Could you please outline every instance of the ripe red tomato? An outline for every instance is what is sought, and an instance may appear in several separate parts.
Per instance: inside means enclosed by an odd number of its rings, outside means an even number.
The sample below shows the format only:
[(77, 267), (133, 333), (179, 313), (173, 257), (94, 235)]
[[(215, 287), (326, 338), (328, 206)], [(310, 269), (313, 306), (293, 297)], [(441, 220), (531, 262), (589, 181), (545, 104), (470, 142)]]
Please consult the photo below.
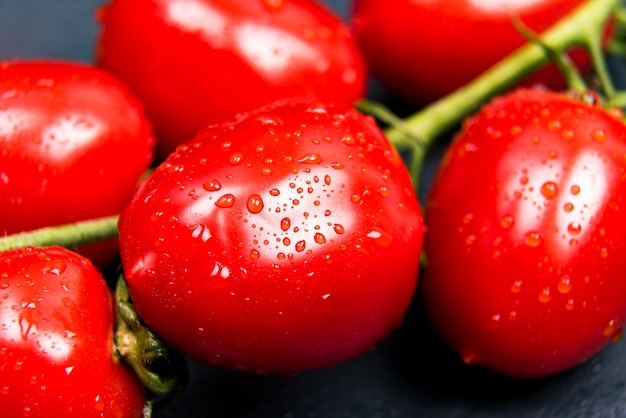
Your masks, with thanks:
[(626, 187), (626, 126), (619, 118), (602, 108), (567, 96), (541, 90), (520, 90), (494, 101), (468, 121), (446, 154), (432, 187), (426, 208), (428, 231), (425, 244), (428, 263), (421, 289), (428, 312), (436, 329), (467, 363), (476, 363), (513, 377), (535, 377), (556, 373), (585, 361), (610, 341), (619, 337), (626, 320), (626, 283), (623, 279), (626, 229), (622, 212)]
[(145, 398), (145, 391), (141, 383), (128, 368), (113, 358), (113, 326), (115, 319), (111, 294), (102, 276), (88, 260), (65, 249), (54, 247), (43, 249), (29, 247), (0, 254), (0, 407), (4, 417), (141, 417)]
[(0, 235), (8, 234), (119, 213), (132, 195), (138, 179), (151, 163), (154, 140), (151, 127), (138, 102), (120, 82), (100, 69), (77, 63), (55, 62), (15, 61), (0, 63)]
[(150, 327), (173, 347), (201, 363), (256, 372), (289, 372), (331, 365), (357, 356), (371, 348), (400, 323), (413, 296), (417, 278), (423, 230), (420, 209), (404, 163), (372, 120), (347, 106), (325, 104), (315, 101), (286, 101), (243, 115), (234, 121), (205, 129), (192, 141), (178, 148), (141, 186), (128, 207), (122, 212), (119, 225), (122, 264), (137, 311)]
[[(513, 25), (511, 20), (514, 15), (535, 32), (542, 32), (585, 0), (395, 0), (392, 5), (384, 0), (355, 0), (353, 6), (353, 28), (356, 38), (371, 71), (390, 91), (411, 102), (429, 103), (466, 84), (517, 48), (527, 41)], [(534, 80), (555, 84), (564, 89), (564, 82), (553, 73), (547, 72), (544, 77)], [(589, 60), (579, 49), (573, 56), (583, 68)]]
[(366, 88), (366, 75), (363, 61), (348, 29), (339, 18), (312, 0), (267, 0), (245, 1), (219, 0), (112, 0), (99, 14), (102, 29), (98, 43), (97, 62), (124, 80), (144, 102), (158, 134), (157, 153), (162, 159), (179, 144), (191, 140), (199, 130), (210, 124), (219, 123), (237, 113), (254, 109), (278, 99), (310, 95), (332, 102), (351, 103), (363, 96)]

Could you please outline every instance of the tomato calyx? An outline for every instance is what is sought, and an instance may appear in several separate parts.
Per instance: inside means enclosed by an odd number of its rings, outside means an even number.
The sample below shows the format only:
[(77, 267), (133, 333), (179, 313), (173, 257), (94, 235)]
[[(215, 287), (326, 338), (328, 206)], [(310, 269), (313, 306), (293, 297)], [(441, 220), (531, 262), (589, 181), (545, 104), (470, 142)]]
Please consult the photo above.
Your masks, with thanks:
[[(124, 276), (120, 275), (117, 282), (115, 292), (116, 313), (117, 317), (115, 335), (115, 356), (128, 363), (148, 390), (154, 395), (148, 402), (153, 403), (155, 396), (162, 396), (165, 401), (173, 399), (183, 391), (187, 383), (188, 377), (188, 371), (186, 361), (182, 355), (170, 347), (144, 324), (135, 309)], [(151, 404), (146, 406), (151, 409)]]

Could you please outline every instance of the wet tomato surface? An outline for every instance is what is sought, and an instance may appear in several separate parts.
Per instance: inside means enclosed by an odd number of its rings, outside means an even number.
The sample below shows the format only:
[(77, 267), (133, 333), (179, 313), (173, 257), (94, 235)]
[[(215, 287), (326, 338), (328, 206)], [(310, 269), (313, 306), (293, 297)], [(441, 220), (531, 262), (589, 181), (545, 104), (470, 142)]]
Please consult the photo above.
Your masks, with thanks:
[(581, 363), (619, 336), (626, 319), (626, 282), (622, 279), (626, 262), (622, 255), (626, 249), (626, 225), (623, 221), (623, 200), (626, 195), (626, 129), (620, 118), (598, 106), (563, 95), (539, 90), (520, 90), (494, 101), (466, 123), (462, 131), (447, 152), (430, 194), (426, 210), (428, 230), (425, 246), (428, 261), (422, 291), (429, 315), (440, 334), (469, 363), (476, 363), (513, 377), (535, 377), (555, 373)]
[(0, 405), (4, 417), (117, 417), (121, 418), (142, 417), (145, 395), (144, 387), (129, 369), (114, 358), (113, 339), (115, 316), (112, 296), (103, 278), (95, 267), (86, 259), (65, 249), (54, 247), (40, 249), (28, 248), (0, 253)]
[(173, 346), (202, 363), (258, 372), (288, 372), (327, 366), (363, 354), (399, 325), (415, 291), (423, 231), (420, 209), (405, 166), (371, 118), (366, 117), (347, 106), (325, 104), (315, 101), (283, 101), (230, 122), (203, 130), (194, 140), (178, 148), (142, 185), (120, 219), (122, 263), (135, 306), (148, 325)]

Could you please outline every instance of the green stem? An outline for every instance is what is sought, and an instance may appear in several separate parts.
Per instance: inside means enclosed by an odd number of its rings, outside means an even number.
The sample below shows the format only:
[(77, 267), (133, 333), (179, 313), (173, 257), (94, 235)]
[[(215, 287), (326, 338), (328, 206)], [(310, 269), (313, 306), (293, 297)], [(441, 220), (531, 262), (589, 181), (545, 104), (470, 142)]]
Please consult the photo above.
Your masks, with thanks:
[(70, 248), (75, 248), (92, 243), (109, 239), (113, 239), (118, 237), (117, 223), (120, 215), (114, 215), (106, 217), (57, 226), (46, 227), (26, 232), (6, 236), (0, 238), (0, 251), (4, 251), (21, 248), (28, 246), (44, 247), (54, 245)]
[[(495, 65), (470, 83), (437, 101), (404, 120), (404, 125), (410, 127), (413, 136), (421, 139), (421, 145), (428, 148), (444, 133), (460, 123), (464, 118), (476, 111), (490, 98), (509, 89), (525, 77), (549, 61), (549, 56), (541, 46), (528, 43)], [(593, 31), (600, 33), (612, 12), (621, 4), (621, 0), (589, 0), (541, 35), (542, 41), (553, 48), (564, 50), (576, 45), (585, 45), (586, 33)], [(385, 131), (387, 136), (393, 144), (406, 136), (403, 130), (392, 126)]]

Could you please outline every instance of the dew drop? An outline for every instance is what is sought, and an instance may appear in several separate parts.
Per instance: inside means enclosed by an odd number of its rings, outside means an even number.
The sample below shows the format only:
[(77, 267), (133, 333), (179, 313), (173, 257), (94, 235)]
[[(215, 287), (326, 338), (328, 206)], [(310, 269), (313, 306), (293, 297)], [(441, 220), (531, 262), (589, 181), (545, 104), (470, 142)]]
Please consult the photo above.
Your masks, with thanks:
[(323, 234), (318, 232), (319, 233), (315, 233), (314, 237), (314, 241), (318, 244), (323, 244), (326, 242), (326, 238)]
[(308, 154), (299, 159), (298, 162), (306, 164), (321, 164), (322, 162), (322, 158), (319, 154), (315, 153), (311, 153), (313, 154)]
[(557, 290), (562, 294), (566, 294), (570, 292), (572, 288), (572, 285), (571, 280), (569, 276), (566, 275), (562, 277), (561, 278), (557, 286)]
[(295, 248), (297, 252), (301, 252), (305, 250), (306, 246), (306, 241), (302, 240), (296, 243)]
[(222, 186), (220, 182), (215, 179), (207, 181), (203, 184), (203, 188), (207, 191), (216, 191), (220, 190)]
[(572, 235), (576, 235), (580, 234), (582, 230), (582, 226), (578, 223), (577, 222), (573, 222), (569, 224), (567, 228), (568, 232)]
[(592, 132), (592, 137), (594, 141), (599, 142), (601, 143), (606, 141), (607, 136), (606, 131), (605, 131), (601, 129), (597, 129)]
[(353, 194), (351, 197), (351, 201), (354, 203), (359, 203), (361, 200), (361, 196), (357, 194)]
[(379, 189), (379, 194), (383, 197), (388, 197), (390, 192), (388, 187), (386, 186), (381, 186)]
[(335, 224), (334, 223), (333, 228), (335, 232), (335, 233), (340, 234), (344, 234), (345, 232), (345, 231), (344, 227), (340, 224)]
[(546, 303), (550, 301), (552, 296), (551, 297), (551, 292), (549, 287), (545, 287), (539, 294), (539, 296), (538, 298), (541, 303)]
[(570, 202), (566, 202), (563, 207), (563, 209), (567, 212), (572, 212), (574, 209), (574, 205)]
[(619, 329), (618, 324), (617, 326), (617, 321), (613, 319), (609, 321), (609, 322), (604, 329), (602, 333), (603, 337), (610, 337), (614, 335)]
[(243, 154), (239, 153), (232, 153), (229, 159), (229, 163), (234, 166), (240, 165), (243, 162), (244, 158)]
[(525, 236), (525, 242), (527, 246), (532, 247), (537, 247), (542, 243), (543, 239), (540, 233), (536, 231), (529, 231)]
[(521, 290), (522, 282), (521, 280), (517, 280), (512, 284), (510, 289), (512, 293), (519, 293)]
[(606, 247), (602, 247), (604, 248), (601, 248), (600, 253), (601, 258), (607, 258), (608, 256), (608, 249)]
[(282, 230), (284, 231), (288, 231), (291, 225), (291, 223), (290, 218), (283, 218), (281, 221), (280, 225)]
[(572, 185), (574, 186), (571, 186), (570, 191), (572, 195), (578, 195), (580, 192), (580, 186), (576, 185)]
[(249, 212), (255, 214), (261, 212), (264, 206), (263, 200), (262, 199), (260, 195), (256, 194), (253, 194), (249, 196), (247, 203), (247, 208)]
[(556, 183), (551, 181), (549, 181), (542, 184), (541, 189), (541, 194), (545, 197), (549, 199), (550, 199), (554, 198), (557, 194), (558, 190), (558, 187)]
[(514, 222), (514, 218), (510, 215), (504, 215), (500, 220), (500, 224), (501, 228), (505, 229), (509, 229), (513, 226)]
[(221, 208), (229, 208), (233, 206), (235, 202), (235, 196), (231, 194), (226, 194), (222, 196), (215, 202), (215, 205)]
[(344, 164), (340, 162), (334, 162), (330, 164), (333, 169), (341, 169), (345, 168), (345, 164)]
[(329, 175), (325, 175), (324, 178), (324, 182), (326, 185), (330, 185), (331, 183), (331, 177)]
[(280, 190), (276, 188), (272, 188), (269, 192), (271, 196), (273, 196), (275, 197), (280, 195)]

